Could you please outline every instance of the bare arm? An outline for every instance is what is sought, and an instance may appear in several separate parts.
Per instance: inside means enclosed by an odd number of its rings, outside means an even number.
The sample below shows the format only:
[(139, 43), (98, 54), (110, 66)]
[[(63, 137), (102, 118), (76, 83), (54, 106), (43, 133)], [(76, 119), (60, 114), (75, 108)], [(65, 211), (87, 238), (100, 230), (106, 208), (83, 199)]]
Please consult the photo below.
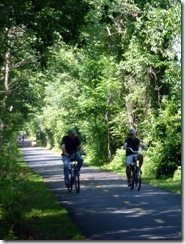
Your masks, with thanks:
[(65, 144), (62, 144), (61, 147), (63, 155), (69, 155), (66, 151)]
[(147, 148), (141, 140), (140, 145), (143, 150), (147, 150)]
[(78, 147), (78, 148), (82, 154), (86, 154), (82, 145), (80, 144)]
[(123, 150), (124, 148), (126, 151), (128, 143), (126, 142), (124, 142), (123, 146)]

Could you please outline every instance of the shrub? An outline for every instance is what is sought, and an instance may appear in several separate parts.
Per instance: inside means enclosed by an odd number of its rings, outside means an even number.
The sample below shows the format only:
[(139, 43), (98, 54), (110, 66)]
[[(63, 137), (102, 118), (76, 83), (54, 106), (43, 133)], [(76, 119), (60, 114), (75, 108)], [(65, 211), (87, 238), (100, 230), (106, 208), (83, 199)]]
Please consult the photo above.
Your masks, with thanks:
[(26, 185), (26, 175), (27, 173), (25, 169), (21, 169), (16, 160), (15, 156), (17, 152), (16, 150), (8, 156), (7, 152), (9, 152), (8, 148), (1, 149), (0, 164), (0, 189), (1, 187), (0, 196), (0, 223), (1, 227), (0, 234), (1, 238), (5, 240), (12, 239), (16, 240), (16, 235), (17, 227), (22, 228), (20, 225), (20, 220), (22, 217), (22, 207), (27, 201), (22, 193), (22, 192)]
[(125, 150), (121, 149), (123, 148), (118, 148), (114, 156), (112, 161), (110, 163), (106, 164), (101, 167), (103, 169), (110, 170), (114, 172), (118, 172), (123, 170), (124, 167), (125, 169)]
[(177, 170), (175, 170), (173, 177), (173, 181), (179, 181), (180, 180), (181, 182), (181, 166), (179, 166)]

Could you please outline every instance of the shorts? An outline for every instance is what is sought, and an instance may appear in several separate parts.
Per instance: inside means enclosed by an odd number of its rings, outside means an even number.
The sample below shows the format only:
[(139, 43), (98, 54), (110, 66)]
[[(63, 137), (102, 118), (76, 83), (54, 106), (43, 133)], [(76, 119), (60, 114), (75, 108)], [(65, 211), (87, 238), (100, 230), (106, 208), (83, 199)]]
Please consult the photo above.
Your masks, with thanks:
[(138, 154), (132, 154), (127, 156), (126, 157), (126, 164), (129, 165), (133, 163), (134, 156), (135, 158), (137, 156), (138, 159)]

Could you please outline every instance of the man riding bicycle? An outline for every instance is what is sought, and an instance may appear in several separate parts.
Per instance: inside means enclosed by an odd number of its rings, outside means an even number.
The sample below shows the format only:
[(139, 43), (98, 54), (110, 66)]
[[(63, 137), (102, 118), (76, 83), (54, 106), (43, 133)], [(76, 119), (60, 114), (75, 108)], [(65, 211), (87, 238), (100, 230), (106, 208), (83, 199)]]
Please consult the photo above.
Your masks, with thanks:
[(73, 155), (75, 154), (75, 159), (78, 163), (77, 165), (79, 172), (80, 170), (84, 160), (82, 156), (80, 155), (79, 151), (81, 151), (81, 154), (86, 154), (81, 144), (80, 138), (76, 136), (76, 134), (75, 130), (71, 129), (69, 130), (68, 131), (68, 135), (64, 136), (63, 137), (61, 143), (62, 154), (62, 158), (64, 169), (64, 181), (66, 185), (66, 187), (68, 187), (70, 183), (69, 180), (69, 164)]
[[(128, 186), (130, 186), (130, 180), (131, 176), (130, 165), (131, 164), (133, 163), (133, 159), (137, 155), (128, 148), (132, 148), (133, 151), (138, 151), (140, 145), (143, 150), (147, 150), (147, 148), (143, 143), (137, 136), (136, 138), (137, 133), (135, 129), (131, 128), (129, 131), (129, 137), (125, 139), (124, 143), (123, 144), (123, 149), (127, 150), (126, 151), (126, 173), (128, 182)], [(137, 157), (139, 161), (139, 166), (141, 169), (143, 162), (143, 154), (139, 153), (138, 152)]]

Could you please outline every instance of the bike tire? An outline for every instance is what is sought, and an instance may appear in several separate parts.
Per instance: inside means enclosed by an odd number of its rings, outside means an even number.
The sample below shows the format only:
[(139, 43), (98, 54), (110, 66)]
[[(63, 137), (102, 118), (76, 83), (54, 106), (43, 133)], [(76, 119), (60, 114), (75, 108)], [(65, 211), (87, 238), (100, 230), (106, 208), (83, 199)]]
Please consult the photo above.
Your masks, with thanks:
[(70, 170), (69, 173), (69, 179), (70, 185), (69, 183), (68, 191), (71, 192), (73, 188), (73, 181), (72, 170)]
[(141, 187), (141, 173), (139, 167), (138, 167), (134, 169), (133, 169), (131, 177), (131, 184), (130, 186), (131, 190), (135, 190), (139, 191)]
[(76, 170), (75, 175), (75, 188), (77, 193), (81, 192), (80, 191), (80, 181), (79, 172), (80, 171)]
[(133, 190), (134, 188), (135, 177), (134, 172), (131, 177), (131, 182), (130, 189)]
[(139, 168), (138, 168), (135, 175), (135, 188), (138, 192), (140, 190), (141, 186), (141, 173)]

